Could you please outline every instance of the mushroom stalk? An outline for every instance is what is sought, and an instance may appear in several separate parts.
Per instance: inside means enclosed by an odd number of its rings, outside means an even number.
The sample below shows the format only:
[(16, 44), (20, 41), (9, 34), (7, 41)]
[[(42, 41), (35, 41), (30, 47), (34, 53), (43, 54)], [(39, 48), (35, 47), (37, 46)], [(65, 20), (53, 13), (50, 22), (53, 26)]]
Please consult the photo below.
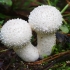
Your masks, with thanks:
[(52, 51), (52, 47), (55, 45), (56, 41), (55, 43), (56, 40), (55, 33), (59, 28), (62, 24), (62, 20), (63, 20), (62, 16), (59, 10), (55, 7), (47, 5), (42, 5), (37, 7), (32, 11), (30, 13), (29, 18), (28, 22), (29, 20), (29, 23), (34, 31), (38, 34), (38, 38), (37, 36), (38, 40), (38, 46), (37, 47), (39, 51), (40, 57), (40, 58), (44, 58), (42, 57), (46, 55), (50, 55), (50, 54)]
[(55, 33), (43, 34), (37, 33), (38, 44), (37, 47), (39, 51), (40, 58), (44, 58), (46, 56), (51, 54), (53, 46), (56, 44), (56, 38)]
[(20, 58), (27, 62), (31, 62), (35, 61), (39, 58), (38, 49), (31, 44), (31, 42), (29, 42), (29, 43), (25, 45), (21, 48), (14, 48), (16, 47), (13, 48), (16, 53), (19, 57), (22, 57)]

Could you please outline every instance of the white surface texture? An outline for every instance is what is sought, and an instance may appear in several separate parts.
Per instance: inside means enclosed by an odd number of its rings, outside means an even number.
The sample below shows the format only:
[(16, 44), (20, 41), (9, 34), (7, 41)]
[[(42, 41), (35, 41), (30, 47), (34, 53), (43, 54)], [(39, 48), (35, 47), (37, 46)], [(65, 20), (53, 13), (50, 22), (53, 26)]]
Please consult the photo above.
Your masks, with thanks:
[(63, 18), (62, 20), (62, 16), (59, 10), (52, 6), (46, 5), (42, 5), (35, 8), (35, 9), (31, 11), (29, 16), (29, 20), (28, 20), (30, 24), (34, 31), (35, 30), (37, 32), (46, 33), (50, 32), (50, 33), (54, 32), (59, 29), (60, 25), (61, 26)]
[[(32, 34), (31, 28), (30, 27), (28, 23), (24, 20), (18, 18), (16, 19), (8, 20), (3, 26), (1, 29), (0, 37), (3, 44), (4, 44), (8, 47), (10, 48), (15, 47), (19, 48), (23, 46), (24, 45), (30, 41)], [(20, 46), (20, 47), (19, 47), (19, 46)]]

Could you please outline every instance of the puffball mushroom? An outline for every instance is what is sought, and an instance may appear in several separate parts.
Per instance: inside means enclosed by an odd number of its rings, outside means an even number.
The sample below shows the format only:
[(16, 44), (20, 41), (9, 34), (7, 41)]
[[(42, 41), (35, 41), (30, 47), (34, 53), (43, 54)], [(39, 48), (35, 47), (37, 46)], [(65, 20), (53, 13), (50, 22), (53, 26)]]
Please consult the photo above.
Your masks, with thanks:
[(19, 56), (25, 61), (30, 62), (32, 62), (38, 59), (39, 58), (39, 54), (37, 48), (32, 45), (30, 41), (32, 34), (31, 28), (29, 24), (24, 20), (17, 18), (18, 19), (13, 19), (6, 22), (1, 29), (1, 31), (0, 35), (2, 43), (8, 47), (9, 48), (13, 48), (14, 50), (17, 54)]
[(62, 24), (62, 20), (63, 20), (62, 16), (59, 10), (52, 6), (46, 5), (42, 5), (37, 7), (32, 11), (30, 13), (29, 18), (28, 22), (29, 20), (29, 23), (34, 31), (36, 31), (37, 35), (38, 43), (37, 47), (39, 51), (40, 57), (40, 58), (44, 58), (44, 56), (50, 55), (52, 51), (53, 46), (56, 44), (56, 38), (55, 33), (59, 28)]

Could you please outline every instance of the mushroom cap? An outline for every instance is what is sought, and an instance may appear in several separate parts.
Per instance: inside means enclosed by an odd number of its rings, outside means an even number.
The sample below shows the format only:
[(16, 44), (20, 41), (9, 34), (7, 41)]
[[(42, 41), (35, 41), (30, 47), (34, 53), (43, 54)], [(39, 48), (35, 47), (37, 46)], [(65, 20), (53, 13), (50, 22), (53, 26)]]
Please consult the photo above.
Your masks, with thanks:
[(1, 29), (0, 37), (3, 44), (7, 46), (8, 48), (12, 48), (15, 47), (20, 48), (21, 47), (22, 49), (22, 46), (27, 44), (29, 41), (30, 43), (30, 41), (32, 34), (31, 28), (29, 24), (24, 20), (17, 18), (18, 19), (13, 19), (9, 20), (5, 23)]
[(32, 11), (31, 10), (29, 17), (29, 21), (28, 19), (30, 26), (31, 24), (32, 29), (36, 31), (37, 32), (39, 32), (42, 33), (40, 32), (45, 33), (49, 33), (50, 31), (50, 33), (54, 32), (59, 29), (60, 25), (61, 26), (63, 18), (62, 20), (62, 16), (59, 10), (52, 6), (46, 5), (42, 5), (37, 7)]

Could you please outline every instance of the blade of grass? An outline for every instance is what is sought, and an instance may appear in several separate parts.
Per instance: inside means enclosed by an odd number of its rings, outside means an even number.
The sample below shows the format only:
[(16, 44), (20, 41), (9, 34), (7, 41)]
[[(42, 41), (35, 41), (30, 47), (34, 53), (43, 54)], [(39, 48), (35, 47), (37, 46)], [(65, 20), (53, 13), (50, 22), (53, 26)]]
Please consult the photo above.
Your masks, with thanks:
[(62, 9), (61, 14), (64, 13), (69, 6), (69, 4), (68, 4)]

